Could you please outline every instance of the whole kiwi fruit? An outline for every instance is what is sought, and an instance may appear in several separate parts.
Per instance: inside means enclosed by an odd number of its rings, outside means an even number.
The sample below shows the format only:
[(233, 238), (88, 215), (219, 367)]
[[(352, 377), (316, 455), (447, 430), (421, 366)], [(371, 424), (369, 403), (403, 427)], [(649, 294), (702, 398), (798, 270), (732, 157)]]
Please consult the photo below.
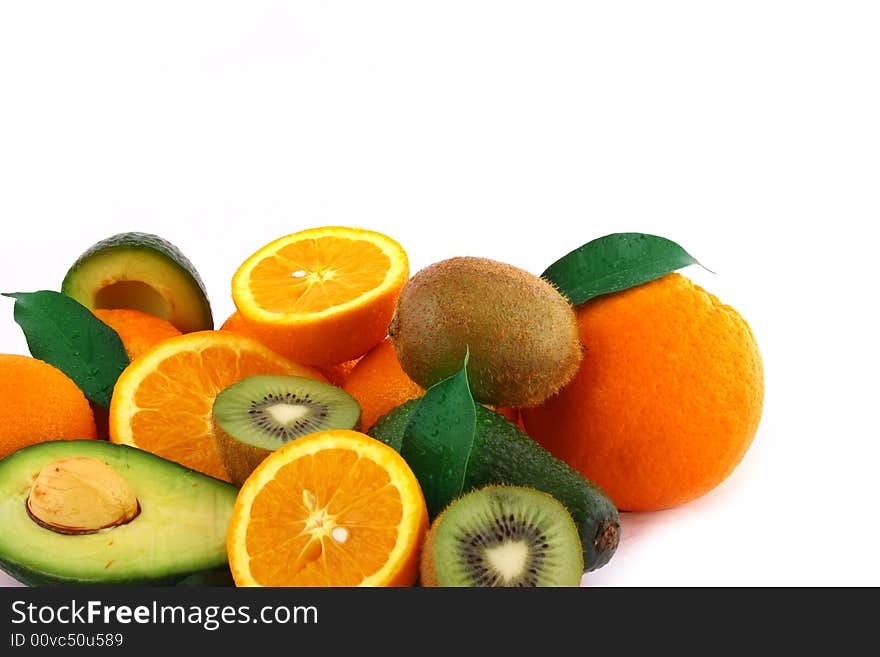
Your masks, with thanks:
[(426, 267), (413, 276), (402, 290), (389, 331), (402, 369), (417, 383), (425, 389), (461, 369), (465, 352), (469, 351), (468, 376), (472, 394), (478, 401), (499, 406), (525, 407), (536, 406), (565, 386), (577, 373), (582, 353), (575, 313), (569, 302), (549, 282), (511, 265), (479, 257), (455, 257)]

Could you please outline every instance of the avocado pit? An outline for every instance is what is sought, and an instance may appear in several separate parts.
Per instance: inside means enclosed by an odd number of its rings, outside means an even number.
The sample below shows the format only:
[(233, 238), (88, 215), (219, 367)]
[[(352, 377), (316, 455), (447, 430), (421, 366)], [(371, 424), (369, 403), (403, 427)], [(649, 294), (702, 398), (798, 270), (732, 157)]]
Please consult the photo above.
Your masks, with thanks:
[(117, 472), (104, 462), (94, 457), (71, 457), (53, 461), (42, 467), (32, 485), (26, 505), (29, 516), (34, 522), (47, 529), (63, 534), (89, 534), (128, 523), (140, 514), (140, 507), (137, 497), (128, 483)]

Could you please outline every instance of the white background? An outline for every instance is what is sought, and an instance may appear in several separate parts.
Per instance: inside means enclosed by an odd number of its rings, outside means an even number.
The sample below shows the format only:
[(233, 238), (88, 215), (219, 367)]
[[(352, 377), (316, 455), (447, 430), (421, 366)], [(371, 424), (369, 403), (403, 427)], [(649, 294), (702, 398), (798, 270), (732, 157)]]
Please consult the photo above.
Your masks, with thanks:
[[(321, 224), (358, 225), (389, 233), (407, 248), (413, 271), (448, 256), (470, 254), (505, 260), (538, 273), (564, 253), (606, 232), (641, 231), (672, 237), (717, 273), (691, 269), (685, 273), (741, 311), (757, 335), (766, 367), (765, 412), (755, 443), (736, 472), (719, 488), (693, 504), (654, 514), (624, 514), (622, 547), (609, 565), (584, 579), (585, 585), (879, 585), (876, 481), (879, 469), (876, 241), (880, 202), (880, 8), (873, 2), (449, 2), (324, 2), (3, 3), (0, 13), (0, 286), (4, 292), (56, 288), (79, 251), (111, 233), (137, 229), (161, 234), (181, 247), (205, 277), (218, 323), (231, 312), (230, 279), (239, 262), (274, 237)], [(8, 299), (0, 303), (0, 352), (27, 353)]]

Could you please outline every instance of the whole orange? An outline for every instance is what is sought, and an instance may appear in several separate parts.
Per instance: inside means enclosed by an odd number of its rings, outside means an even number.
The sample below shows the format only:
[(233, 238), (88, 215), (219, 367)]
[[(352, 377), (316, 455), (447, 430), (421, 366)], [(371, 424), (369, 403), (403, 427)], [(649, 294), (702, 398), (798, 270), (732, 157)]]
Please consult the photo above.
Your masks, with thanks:
[(357, 399), (361, 407), (361, 430), (366, 431), (383, 415), (399, 405), (424, 394), (424, 390), (409, 378), (399, 364), (394, 346), (390, 338), (386, 338), (363, 357), (350, 373), (343, 388)]
[(655, 281), (584, 303), (577, 310), (581, 340), (586, 350), (578, 375), (561, 393), (536, 408), (521, 410), (529, 435), (602, 487), (620, 509), (636, 511), (657, 510), (681, 504), (701, 496), (722, 482), (743, 458), (756, 432), (762, 412), (764, 385), (761, 355), (749, 326), (737, 312), (681, 275), (670, 274)]
[(132, 360), (161, 340), (181, 335), (181, 331), (169, 322), (163, 319), (137, 310), (127, 309), (96, 309), (92, 312), (103, 322), (115, 330), (119, 336), (130, 359)]
[(0, 459), (28, 445), (52, 440), (96, 438), (96, 428), (89, 403), (77, 385), (61, 371), (41, 360), (20, 355), (0, 354), (0, 436)]
[(317, 370), (332, 384), (340, 387), (344, 386), (350, 375), (359, 361), (361, 357), (342, 362), (329, 365), (317, 365), (313, 367)]
[(239, 313), (235, 311), (224, 321), (219, 330), (226, 330), (242, 334), (246, 334), (247, 330), (244, 324), (244, 321)]

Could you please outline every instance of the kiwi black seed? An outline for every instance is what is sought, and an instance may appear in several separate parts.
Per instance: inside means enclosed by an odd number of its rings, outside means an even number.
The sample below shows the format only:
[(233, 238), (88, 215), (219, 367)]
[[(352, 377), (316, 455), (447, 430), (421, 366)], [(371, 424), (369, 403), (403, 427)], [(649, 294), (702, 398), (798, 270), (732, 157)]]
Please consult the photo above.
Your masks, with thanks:
[(278, 375), (257, 375), (243, 379), (219, 393), (215, 400), (212, 413), (214, 433), (220, 456), (233, 483), (240, 485), (269, 453), (298, 437), (327, 429), (357, 429), (361, 413), (358, 401), (341, 389), (324, 382), (303, 377)]
[(529, 488), (508, 486), (489, 486), (467, 494), (452, 503), (434, 522), (427, 538), (421, 561), (421, 581), (424, 586), (525, 587), (553, 587), (578, 586), (584, 571), (582, 549), (577, 528), (566, 508), (552, 496)]

